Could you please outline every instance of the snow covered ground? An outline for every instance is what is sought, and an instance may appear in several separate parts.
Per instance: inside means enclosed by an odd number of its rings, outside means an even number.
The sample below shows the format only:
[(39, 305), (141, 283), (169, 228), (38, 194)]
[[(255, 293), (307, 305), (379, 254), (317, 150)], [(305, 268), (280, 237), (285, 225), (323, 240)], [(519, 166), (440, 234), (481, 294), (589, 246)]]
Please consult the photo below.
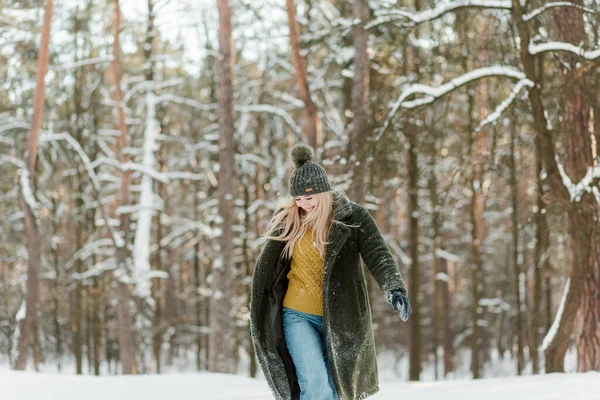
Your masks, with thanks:
[[(0, 399), (7, 400), (184, 400), (267, 400), (273, 399), (265, 381), (230, 375), (202, 373), (128, 376), (112, 376), (94, 377), (0, 370)], [(518, 400), (600, 400), (600, 373), (588, 373), (586, 374), (552, 374), (548, 375), (495, 379), (436, 382), (402, 383), (382, 383), (381, 392), (371, 398), (375, 400)]]

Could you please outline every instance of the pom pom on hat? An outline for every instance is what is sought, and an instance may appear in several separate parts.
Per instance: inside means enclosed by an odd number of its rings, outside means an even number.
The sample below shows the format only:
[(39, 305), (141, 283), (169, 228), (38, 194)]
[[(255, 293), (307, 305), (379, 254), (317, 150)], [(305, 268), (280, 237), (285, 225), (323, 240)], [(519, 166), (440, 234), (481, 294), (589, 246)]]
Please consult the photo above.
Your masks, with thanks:
[(314, 150), (309, 146), (305, 144), (298, 144), (293, 147), (290, 153), (292, 160), (297, 168), (302, 166), (308, 161), (312, 161), (314, 158)]
[(290, 153), (292, 160), (296, 167), (290, 179), (290, 195), (293, 196), (311, 195), (326, 192), (331, 190), (331, 186), (328, 180), (327, 174), (323, 167), (314, 161), (314, 150), (309, 146), (305, 144), (297, 144), (292, 149)]

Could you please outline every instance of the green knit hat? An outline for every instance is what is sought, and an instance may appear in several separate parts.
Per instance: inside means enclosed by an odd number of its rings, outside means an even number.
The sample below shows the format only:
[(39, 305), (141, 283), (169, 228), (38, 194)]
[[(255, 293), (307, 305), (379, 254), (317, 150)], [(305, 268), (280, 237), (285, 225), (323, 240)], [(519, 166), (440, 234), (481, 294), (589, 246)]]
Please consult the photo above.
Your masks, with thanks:
[(293, 147), (290, 153), (292, 159), (296, 167), (290, 178), (290, 194), (292, 197), (306, 195), (310, 195), (330, 191), (331, 187), (328, 180), (327, 175), (323, 167), (313, 161), (314, 157), (314, 151), (310, 146), (303, 144), (298, 144)]

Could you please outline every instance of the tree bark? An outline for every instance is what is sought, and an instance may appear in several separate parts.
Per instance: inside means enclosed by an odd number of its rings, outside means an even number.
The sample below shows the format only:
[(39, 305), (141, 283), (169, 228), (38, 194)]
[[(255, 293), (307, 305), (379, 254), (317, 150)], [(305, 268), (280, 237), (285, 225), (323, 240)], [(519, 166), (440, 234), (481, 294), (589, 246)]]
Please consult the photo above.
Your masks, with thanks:
[[(513, 0), (513, 20), (520, 38), (521, 60), (527, 78), (534, 82), (534, 86), (529, 89), (529, 98), (532, 108), (535, 129), (540, 142), (543, 161), (555, 201), (567, 209), (569, 224), (568, 231), (571, 242), (573, 256), (570, 271), (570, 285), (562, 307), (563, 312), (556, 318), (557, 330), (546, 346), (545, 366), (547, 372), (564, 372), (564, 358), (574, 326), (574, 320), (580, 305), (585, 282), (589, 268), (595, 261), (592, 256), (592, 250), (595, 246), (595, 216), (597, 212), (594, 200), (589, 193), (583, 194), (579, 202), (572, 202), (567, 189), (563, 184), (556, 158), (554, 140), (548, 126), (542, 99), (541, 89), (538, 83), (539, 74), (536, 70), (535, 57), (528, 52), (531, 35), (528, 27), (522, 19), (524, 11), (518, 0)], [(589, 105), (586, 106), (581, 96), (583, 80), (577, 79), (578, 70), (572, 69), (564, 75), (564, 113), (562, 127), (569, 127), (571, 131), (563, 135), (563, 145), (565, 149), (565, 171), (572, 181), (579, 181), (585, 174), (587, 168), (592, 166), (591, 153), (591, 138), (588, 131)], [(581, 11), (573, 7), (558, 7), (556, 22), (562, 33), (559, 39), (573, 43), (581, 32)], [(566, 63), (575, 68), (574, 55), (566, 55)], [(575, 37), (568, 37), (575, 31)]]
[[(571, 288), (583, 292), (575, 327), (575, 341), (578, 358), (578, 372), (586, 372), (592, 370), (600, 370), (600, 244), (598, 240), (599, 225), (597, 219), (599, 210), (598, 205), (591, 193), (585, 193), (579, 202), (572, 202), (569, 213), (578, 224), (570, 223), (572, 242), (572, 250), (575, 254), (573, 269), (583, 269), (583, 285), (575, 287), (571, 280)], [(587, 173), (588, 169), (595, 166), (596, 141), (594, 136), (593, 121), (590, 117), (593, 104), (587, 95), (588, 86), (591, 82), (585, 68), (580, 68), (581, 59), (576, 55), (569, 53), (564, 53), (559, 56), (562, 63), (560, 74), (564, 86), (562, 92), (564, 97), (562, 129), (564, 137), (565, 151), (565, 171), (573, 182), (577, 182)], [(582, 10), (574, 7), (558, 7), (555, 12), (555, 24), (559, 40), (576, 45), (586, 44), (586, 35)], [(583, 7), (583, 0), (574, 0), (573, 3)]]
[[(351, 189), (352, 199), (361, 204), (365, 202), (366, 192), (367, 157), (369, 153), (367, 149), (370, 132), (369, 115), (370, 69), (367, 51), (368, 45), (369, 32), (364, 27), (369, 17), (368, 0), (354, 0), (353, 7), (353, 13), (354, 19), (360, 21), (354, 28), (354, 72), (352, 88), (352, 109), (353, 115), (351, 137), (351, 166), (353, 174)], [(413, 314), (412, 321), (416, 319)]]
[(442, 317), (443, 340), (444, 358), (444, 377), (447, 377), (450, 373), (454, 371), (455, 365), (454, 334), (452, 327), (452, 318), (453, 312), (449, 281), (450, 280), (448, 265), (452, 262), (445, 259), (440, 259), (440, 273), (446, 276), (447, 280), (440, 282), (441, 299), (442, 305), (441, 309)]
[(419, 221), (418, 178), (419, 174), (418, 161), (418, 146), (415, 132), (411, 132), (406, 136), (409, 142), (408, 155), (408, 202), (407, 211), (409, 214), (410, 226), (409, 230), (410, 244), (410, 256), (412, 260), (410, 268), (410, 276), (409, 295), (412, 308), (410, 323), (411, 331), (410, 342), (409, 380), (416, 381), (420, 380), (422, 347), (421, 344), (421, 329), (419, 296), (420, 288), (419, 243), (419, 236), (420, 232)]
[[(119, 304), (117, 308), (119, 330), (119, 354), (123, 374), (137, 374), (137, 368), (135, 360), (135, 351), (134, 337), (130, 311), (129, 307), (131, 294), (129, 286), (121, 279), (117, 279)], [(119, 5), (119, 0), (114, 0), (114, 31), (112, 71), (115, 88), (115, 99), (117, 106), (119, 137), (117, 151), (119, 162), (123, 164), (129, 161), (129, 156), (123, 152), (128, 145), (128, 131), (125, 119), (125, 111), (124, 96), (120, 86), (120, 42), (119, 38), (121, 17)], [(115, 251), (120, 275), (129, 276), (130, 255), (126, 244), (129, 238), (130, 226), (129, 212), (122, 212), (120, 220), (120, 225), (123, 239), (126, 243)], [(122, 171), (119, 197), (119, 208), (130, 204), (130, 191), (131, 171)]]
[(472, 331), (471, 344), (472, 348), (471, 361), (471, 366), (473, 378), (477, 379), (481, 377), (481, 357), (480, 352), (481, 348), (480, 343), (481, 335), (479, 325), (481, 317), (481, 308), (479, 304), (483, 290), (483, 260), (481, 255), (484, 239), (484, 200), (481, 187), (483, 175), (482, 170), (482, 163), (480, 159), (483, 148), (483, 140), (481, 132), (474, 132), (474, 122), (473, 117), (474, 99), (470, 93), (469, 98), (469, 150), (472, 167), (471, 187), (472, 191), (471, 212), (471, 223), (472, 227), (471, 234), (472, 239), (471, 250), (472, 255), (471, 264), (471, 285), (472, 308), (471, 312), (472, 322)]
[(511, 129), (510, 173), (510, 177), (512, 192), (512, 230), (513, 242), (512, 253), (513, 275), (513, 291), (515, 299), (515, 315), (517, 343), (517, 375), (521, 375), (525, 367), (524, 348), (524, 327), (522, 311), (521, 274), (521, 267), (519, 261), (519, 213), (518, 182), (517, 177), (518, 175), (516, 163), (517, 141), (516, 135), (517, 127), (514, 114)]
[(309, 143), (315, 150), (322, 144), (321, 131), (321, 123), (317, 114), (317, 108), (311, 98), (308, 82), (305, 62), (300, 53), (300, 43), (298, 29), (298, 25), (296, 19), (296, 8), (294, 0), (286, 0), (288, 21), (290, 36), (291, 53), (292, 63), (294, 67), (296, 80), (300, 91), (300, 96), (305, 106), (303, 110), (303, 132)]
[(434, 265), (434, 315), (433, 319), (434, 329), (434, 347), (436, 363), (435, 368), (437, 376), (438, 350), (441, 341), (443, 349), (443, 374), (445, 378), (453, 370), (454, 358), (453, 343), (451, 323), (452, 308), (450, 303), (449, 280), (447, 260), (438, 256), (438, 249), (442, 248), (441, 227), (442, 223), (441, 219), (437, 177), (436, 174), (437, 162), (437, 149), (433, 143), (434, 148), (433, 154), (430, 154), (430, 163), (429, 168), (431, 172), (429, 183), (431, 206), (433, 210), (432, 220), (433, 236), (433, 248), (432, 253)]
[[(25, 221), (25, 233), (27, 241), (28, 259), (28, 266), (26, 290), (26, 315), (22, 322), (18, 346), (18, 354), (15, 366), (15, 370), (22, 370), (26, 368), (29, 350), (30, 339), (36, 325), (39, 294), (39, 276), (41, 260), (40, 237), (34, 206), (23, 196), (21, 200), (21, 205), (24, 211)], [(36, 165), (38, 150), (38, 140), (44, 112), (45, 92), (45, 78), (48, 66), (48, 52), (53, 5), (53, 0), (46, 0), (44, 18), (41, 33), (41, 40), (38, 58), (34, 99), (34, 110), (31, 127), (27, 139), (26, 174), (22, 179), (22, 184), (28, 186), (30, 198), (34, 199), (35, 191)]]
[[(152, 308), (151, 295), (151, 282), (148, 276), (150, 272), (150, 249), (152, 234), (152, 223), (155, 212), (154, 207), (154, 179), (145, 173), (141, 179), (139, 202), (140, 209), (137, 213), (136, 227), (134, 241), (134, 259), (135, 293), (136, 297), (143, 300), (142, 302)], [(142, 165), (148, 170), (156, 170), (155, 150), (160, 145), (157, 139), (159, 126), (156, 115), (157, 105), (156, 89), (154, 79), (153, 41), (156, 33), (154, 28), (155, 13), (153, 0), (147, 0), (148, 13), (146, 31), (146, 36), (143, 49), (146, 86), (145, 101), (146, 109), (143, 145)]]
[[(529, 99), (532, 109), (535, 130), (540, 143), (543, 162), (548, 178), (549, 183), (553, 190), (552, 194), (561, 200), (568, 202), (569, 195), (562, 183), (555, 158), (554, 141), (548, 126), (544, 108), (541, 98), (541, 89), (538, 85), (538, 73), (534, 56), (529, 53), (528, 48), (530, 41), (530, 35), (529, 28), (522, 18), (524, 11), (519, 0), (513, 0), (512, 15), (520, 40), (520, 55), (526, 77), (534, 83), (533, 87), (529, 88)], [(575, 314), (580, 301), (580, 292), (576, 290), (570, 290), (565, 301), (565, 312), (563, 312), (558, 331), (546, 351), (546, 372), (558, 372), (564, 370), (563, 361), (573, 327), (573, 317), (569, 314)], [(580, 284), (580, 274), (575, 268), (571, 273), (572, 285)]]
[[(551, 290), (549, 281), (550, 277), (550, 264), (549, 260), (550, 242), (549, 231), (546, 213), (545, 188), (545, 179), (543, 176), (543, 169), (541, 157), (541, 147), (538, 137), (536, 140), (537, 204), (537, 209), (535, 214), (536, 224), (536, 235), (535, 254), (533, 270), (534, 270), (534, 283), (533, 304), (531, 314), (531, 338), (530, 353), (532, 364), (532, 371), (534, 375), (540, 372), (539, 357), (540, 336), (544, 330), (541, 321), (542, 312), (541, 307), (543, 295), (542, 288), (543, 280), (546, 279), (548, 294), (546, 300), (546, 306), (551, 309)], [(545, 328), (547, 332), (550, 328), (549, 323)], [(551, 316), (546, 319), (551, 321)]]
[(221, 232), (218, 238), (219, 254), (218, 259), (214, 261), (212, 274), (213, 295), (211, 299), (210, 323), (211, 329), (209, 363), (208, 367), (210, 372), (233, 372), (233, 348), (232, 327), (230, 323), (231, 301), (231, 281), (233, 277), (233, 236), (234, 200), (236, 196), (237, 179), (234, 158), (236, 150), (235, 139), (233, 100), (233, 56), (231, 14), (229, 0), (217, 0), (219, 15), (219, 48), (220, 56), (217, 69), (218, 79), (217, 94), (219, 106), (219, 125), (220, 129), (219, 150), (218, 196), (219, 200), (219, 213), (221, 220)]

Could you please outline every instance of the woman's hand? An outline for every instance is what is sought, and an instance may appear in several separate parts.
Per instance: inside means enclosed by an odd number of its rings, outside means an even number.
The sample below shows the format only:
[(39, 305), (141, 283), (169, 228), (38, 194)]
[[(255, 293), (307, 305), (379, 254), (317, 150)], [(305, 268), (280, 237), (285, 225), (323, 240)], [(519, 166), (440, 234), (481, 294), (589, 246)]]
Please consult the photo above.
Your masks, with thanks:
[(399, 316), (402, 321), (407, 321), (411, 313), (411, 306), (408, 298), (404, 292), (400, 290), (392, 290), (389, 295), (387, 300), (392, 306)]

